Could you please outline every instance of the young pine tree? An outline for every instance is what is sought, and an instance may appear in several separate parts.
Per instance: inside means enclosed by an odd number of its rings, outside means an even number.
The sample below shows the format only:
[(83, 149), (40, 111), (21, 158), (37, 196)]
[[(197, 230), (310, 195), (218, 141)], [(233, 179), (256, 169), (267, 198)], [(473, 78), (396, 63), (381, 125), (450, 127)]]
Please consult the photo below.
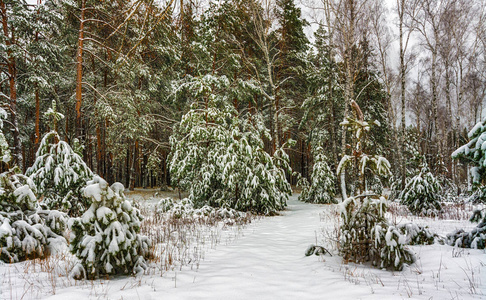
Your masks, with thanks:
[(91, 200), (91, 207), (80, 217), (72, 220), (70, 224), (71, 234), (71, 252), (77, 256), (81, 262), (73, 269), (72, 274), (76, 279), (85, 278), (95, 278), (101, 275), (130, 274), (142, 272), (146, 267), (145, 260), (148, 256), (151, 243), (148, 238), (139, 234), (142, 217), (138, 209), (133, 207), (123, 194), (124, 188), (121, 183), (115, 183), (110, 187), (106, 181), (96, 175), (84, 189), (84, 196)]
[(258, 115), (253, 116), (254, 124), (240, 120), (231, 106), (216, 107), (215, 103), (209, 101), (207, 109), (198, 109), (194, 108), (184, 115), (180, 123), (175, 129), (170, 141), (172, 150), (170, 158), (170, 170), (172, 180), (178, 183), (179, 187), (189, 191), (189, 199), (199, 206), (208, 205), (267, 214), (283, 209), (290, 194), (291, 190), (285, 176), (284, 169), (288, 167), (288, 157), (284, 151), (277, 151), (273, 157), (264, 151), (264, 145), (261, 136), (268, 134), (261, 121), (258, 121)]
[(37, 195), (44, 200), (42, 202), (48, 209), (57, 209), (69, 212), (70, 215), (80, 215), (88, 206), (88, 200), (83, 197), (81, 189), (85, 186), (86, 182), (92, 178), (93, 174), (81, 157), (71, 148), (69, 144), (61, 140), (57, 132), (57, 122), (65, 117), (57, 111), (55, 101), (52, 101), (52, 106), (45, 114), (51, 121), (51, 132), (47, 133), (41, 140), (34, 164), (27, 170), (26, 175), (32, 179), (37, 187)]
[[(367, 175), (371, 172), (381, 175), (386, 175), (390, 173), (390, 164), (384, 157), (377, 155), (370, 155), (366, 153), (366, 135), (371, 129), (371, 123), (364, 120), (364, 116), (356, 102), (351, 102), (354, 110), (354, 117), (348, 117), (342, 124), (349, 129), (356, 140), (356, 144), (352, 147), (353, 151), (352, 155), (345, 155), (341, 160), (337, 172), (348, 166), (354, 166), (353, 170), (358, 173), (358, 184), (360, 194), (345, 199), (341, 204), (341, 216), (343, 220), (340, 230), (340, 251), (345, 261), (351, 261), (359, 263), (369, 261), (381, 268), (391, 267), (398, 270), (402, 268), (405, 263), (409, 264), (414, 262), (414, 257), (411, 251), (405, 247), (405, 238), (395, 226), (389, 225), (385, 217), (386, 209), (386, 198), (367, 190)], [(343, 186), (347, 183), (343, 181)]]
[(440, 197), (439, 193), (441, 189), (440, 183), (430, 171), (427, 165), (425, 163), (422, 167), (421, 172), (409, 180), (408, 179), (405, 187), (398, 197), (402, 204), (406, 205), (411, 212), (416, 215), (429, 215), (441, 210)]
[[(66, 220), (65, 214), (55, 211), (43, 211), (39, 209), (38, 202), (34, 194), (36, 190), (34, 182), (28, 177), (18, 173), (18, 168), (15, 167), (1, 174), (0, 175), (0, 260), (9, 263), (16, 262), (32, 258), (40, 258), (46, 256), (48, 252), (48, 246), (52, 238), (64, 239), (58, 235), (63, 231)], [(0, 159), (2, 163), (8, 166), (11, 160), (10, 152), (3, 133), (0, 130)], [(5, 111), (0, 107), (0, 128), (3, 127), (2, 119), (6, 117)]]
[(323, 152), (324, 152), (323, 147), (318, 147), (315, 152), (313, 170), (311, 176), (311, 184), (303, 186), (301, 194), (298, 199), (305, 202), (327, 204), (330, 203), (337, 203), (335, 196), (336, 193), (335, 188), (336, 178), (334, 174), (327, 163), (327, 159)]

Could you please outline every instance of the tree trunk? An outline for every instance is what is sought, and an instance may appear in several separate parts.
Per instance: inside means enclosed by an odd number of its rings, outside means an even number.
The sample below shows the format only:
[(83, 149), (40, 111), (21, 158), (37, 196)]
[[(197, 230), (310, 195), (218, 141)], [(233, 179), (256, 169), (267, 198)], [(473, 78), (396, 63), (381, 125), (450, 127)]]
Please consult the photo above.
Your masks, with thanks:
[(136, 177), (134, 176), (136, 175), (135, 168), (137, 160), (137, 155), (138, 141), (135, 141), (132, 152), (132, 158), (130, 170), (129, 178), (129, 190), (133, 191), (134, 190)]
[(406, 76), (405, 55), (405, 51), (403, 43), (403, 20), (405, 5), (405, 0), (401, 0), (399, 6), (399, 33), (400, 55), (400, 83), (401, 113), (401, 128), (400, 141), (399, 162), (401, 169), (401, 183), (402, 187), (405, 187), (406, 172), (405, 151), (406, 147), (404, 147), (405, 140), (406, 126), (406, 100), (405, 96), (406, 88)]
[(76, 120), (75, 124), (76, 126), (76, 137), (81, 138), (82, 131), (81, 116), (82, 94), (83, 69), (83, 51), (84, 31), (85, 13), (86, 7), (85, 9), (86, 0), (81, 0), (81, 10), (80, 23), (78, 43), (78, 48), (76, 60), (77, 62), (77, 69), (76, 92), (76, 104), (75, 108), (76, 112)]
[[(437, 60), (437, 53), (434, 48), (432, 52), (431, 78), (432, 97), (433, 113), (434, 124), (433, 131), (435, 135), (433, 139), (434, 150), (436, 155), (440, 155), (442, 151), (441, 143), (442, 141), (441, 133), (440, 133), (438, 125), (438, 106), (437, 83), (437, 76), (436, 72), (437, 72), (436, 68)], [(439, 168), (441, 161), (437, 161), (435, 165)], [(440, 171), (437, 168), (436, 171)]]
[(6, 62), (8, 70), (9, 88), (9, 108), (11, 119), (12, 132), (14, 145), (14, 149), (13, 153), (14, 161), (22, 171), (24, 165), (23, 161), (22, 148), (18, 123), (17, 106), (17, 92), (16, 88), (17, 74), (16, 62), (14, 54), (10, 48), (11, 46), (16, 44), (15, 35), (13, 31), (9, 32), (7, 10), (5, 2), (2, 0), (0, 3), (0, 9), (2, 17), (2, 22), (3, 32), (5, 39), (5, 43), (7, 47), (7, 60)]
[(36, 83), (35, 88), (35, 138), (34, 147), (36, 150), (38, 146), (40, 141), (40, 100), (39, 91)]

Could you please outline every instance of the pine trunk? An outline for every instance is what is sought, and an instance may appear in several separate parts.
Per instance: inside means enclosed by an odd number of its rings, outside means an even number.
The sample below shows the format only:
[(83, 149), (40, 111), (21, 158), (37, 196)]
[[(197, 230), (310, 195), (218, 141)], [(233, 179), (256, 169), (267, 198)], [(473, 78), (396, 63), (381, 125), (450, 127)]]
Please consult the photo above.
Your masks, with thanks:
[(77, 60), (76, 58), (77, 64), (77, 69), (76, 92), (76, 104), (75, 108), (76, 112), (76, 123), (75, 121), (76, 129), (76, 135), (79, 139), (82, 134), (81, 114), (82, 96), (83, 67), (83, 49), (84, 33), (85, 11), (86, 10), (85, 5), (86, 0), (81, 0), (81, 10), (80, 23), (78, 43)]
[(8, 71), (9, 87), (9, 110), (11, 118), (11, 122), (14, 147), (13, 155), (14, 157), (14, 163), (16, 163), (19, 168), (23, 169), (24, 164), (23, 162), (22, 147), (18, 123), (17, 98), (17, 91), (16, 87), (17, 81), (17, 68), (14, 54), (10, 48), (12, 46), (16, 43), (14, 31), (9, 32), (7, 8), (5, 1), (1, 0), (0, 3), (0, 8), (2, 19), (3, 32), (5, 39), (5, 43), (7, 47), (7, 60), (6, 62)]

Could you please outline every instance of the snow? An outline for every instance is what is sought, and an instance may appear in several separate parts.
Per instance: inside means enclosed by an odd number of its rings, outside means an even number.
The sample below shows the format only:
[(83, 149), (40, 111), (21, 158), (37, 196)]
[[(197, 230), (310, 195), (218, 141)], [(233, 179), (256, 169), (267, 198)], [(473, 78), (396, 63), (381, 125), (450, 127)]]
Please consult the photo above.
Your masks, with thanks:
[[(486, 257), (484, 250), (460, 249), (445, 245), (411, 246), (418, 259), (417, 263), (400, 272), (395, 272), (373, 268), (367, 265), (343, 264), (342, 260), (324, 241), (322, 228), (330, 230), (334, 229), (337, 206), (300, 203), (295, 195), (290, 199), (288, 209), (277, 216), (254, 221), (240, 232), (238, 238), (228, 244), (220, 244), (206, 253), (198, 268), (185, 268), (169, 271), (162, 276), (158, 273), (134, 277), (117, 277), (110, 280), (78, 281), (60, 278), (56, 287), (50, 287), (48, 275), (39, 269), (27, 275), (24, 271), (33, 268), (28, 262), (10, 265), (0, 265), (0, 299), (93, 299), (272, 299), (484, 299), (486, 284), (484, 280)], [(450, 221), (416, 218), (439, 234), (445, 234), (457, 228), (475, 227), (464, 221)], [(305, 257), (305, 252), (310, 244), (322, 245), (334, 255)], [(69, 262), (57, 267), (72, 269), (75, 263)], [(226, 234), (233, 234), (229, 228)]]

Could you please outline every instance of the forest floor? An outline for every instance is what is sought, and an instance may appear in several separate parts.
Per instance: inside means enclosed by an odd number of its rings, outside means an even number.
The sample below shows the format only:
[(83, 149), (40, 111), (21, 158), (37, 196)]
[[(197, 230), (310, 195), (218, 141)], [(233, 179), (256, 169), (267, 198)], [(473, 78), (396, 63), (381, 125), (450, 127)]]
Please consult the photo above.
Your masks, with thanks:
[[(258, 219), (243, 227), (228, 226), (218, 231), (219, 243), (208, 245), (202, 260), (195, 265), (178, 266), (164, 272), (154, 272), (136, 277), (125, 276), (89, 281), (75, 281), (67, 276), (73, 258), (61, 250), (48, 262), (26, 262), (9, 265), (0, 265), (0, 299), (225, 299), (486, 299), (486, 256), (484, 250), (459, 249), (447, 245), (411, 246), (418, 259), (416, 263), (399, 272), (373, 268), (368, 265), (344, 264), (330, 241), (337, 227), (339, 219), (336, 205), (316, 205), (299, 202), (295, 194), (289, 201), (288, 209), (277, 216)], [(460, 221), (417, 218), (415, 222), (428, 225), (434, 232), (444, 235), (458, 228), (470, 229), (474, 226), (465, 220)], [(305, 257), (304, 252), (309, 244), (318, 244), (328, 248), (333, 255)]]

